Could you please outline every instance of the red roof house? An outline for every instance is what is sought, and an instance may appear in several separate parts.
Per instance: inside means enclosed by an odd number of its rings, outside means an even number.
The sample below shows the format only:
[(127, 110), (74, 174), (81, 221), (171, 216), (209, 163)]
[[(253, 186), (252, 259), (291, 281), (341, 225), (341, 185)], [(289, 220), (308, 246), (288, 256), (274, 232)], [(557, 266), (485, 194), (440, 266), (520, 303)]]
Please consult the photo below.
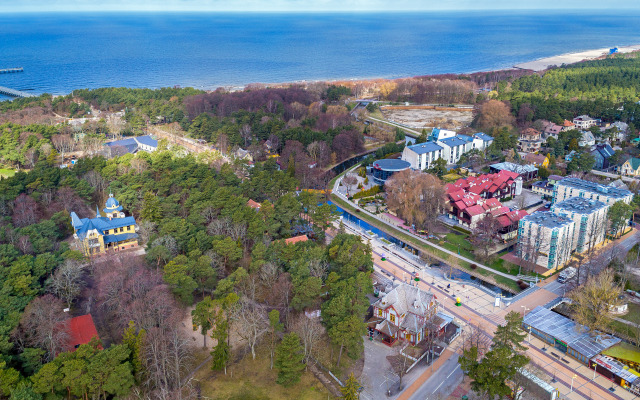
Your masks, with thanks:
[(296, 236), (291, 238), (285, 239), (285, 244), (293, 244), (295, 243), (308, 241), (308, 237), (305, 235), (299, 235), (301, 236)]
[(247, 207), (248, 206), (256, 210), (258, 210), (261, 208), (261, 204), (251, 199), (249, 199), (247, 203)]
[(486, 217), (495, 218), (501, 225), (499, 232), (504, 238), (510, 238), (517, 229), (517, 221), (525, 215), (527, 215), (526, 211), (512, 211), (501, 203), (499, 199), (513, 196), (516, 189), (516, 181), (519, 177), (519, 173), (503, 170), (496, 173), (477, 176), (459, 180), (444, 187), (448, 198), (448, 212), (451, 218), (455, 219), (458, 223), (473, 230), (479, 221)]
[(69, 322), (69, 346), (75, 349), (79, 347), (80, 345), (89, 343), (93, 337), (99, 338), (97, 331), (90, 313), (85, 315), (72, 318)]

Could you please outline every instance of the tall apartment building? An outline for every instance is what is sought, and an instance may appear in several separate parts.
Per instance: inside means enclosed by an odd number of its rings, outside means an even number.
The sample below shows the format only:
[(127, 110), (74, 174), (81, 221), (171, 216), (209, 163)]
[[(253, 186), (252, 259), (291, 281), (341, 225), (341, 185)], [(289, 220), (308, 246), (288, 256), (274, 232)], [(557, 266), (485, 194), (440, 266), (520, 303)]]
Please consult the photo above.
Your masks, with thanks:
[(569, 259), (573, 250), (575, 233), (575, 222), (571, 219), (567, 217), (549, 212), (538, 212), (526, 216), (519, 221), (518, 236), (518, 257), (545, 267), (550, 269), (555, 267), (564, 265)]
[(609, 206), (613, 205), (618, 201), (623, 201), (629, 205), (633, 198), (633, 193), (628, 190), (612, 187), (576, 178), (565, 178), (558, 182), (554, 187), (553, 202), (557, 203), (573, 197), (580, 197), (593, 200), (600, 201)]
[(551, 211), (555, 214), (569, 218), (575, 222), (573, 250), (581, 253), (590, 249), (604, 240), (607, 223), (607, 214), (609, 207), (604, 202), (580, 197), (573, 197), (553, 205)]

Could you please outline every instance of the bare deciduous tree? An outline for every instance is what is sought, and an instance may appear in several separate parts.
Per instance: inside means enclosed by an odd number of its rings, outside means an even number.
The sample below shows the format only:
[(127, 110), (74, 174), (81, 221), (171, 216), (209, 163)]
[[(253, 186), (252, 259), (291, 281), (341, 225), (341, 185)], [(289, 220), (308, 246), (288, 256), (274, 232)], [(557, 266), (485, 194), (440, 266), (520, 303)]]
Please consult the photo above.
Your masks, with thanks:
[(262, 336), (267, 333), (269, 326), (269, 322), (265, 310), (260, 306), (248, 299), (243, 297), (241, 301), (241, 305), (237, 310), (235, 320), (238, 334), (249, 346), (253, 359), (255, 359), (255, 348), (257, 343)]
[(357, 176), (353, 173), (349, 173), (345, 175), (346, 176), (342, 179), (342, 183), (346, 186), (347, 190), (347, 195), (350, 196), (352, 190), (355, 185), (357, 185), (358, 181)]
[(414, 224), (418, 229), (423, 227), (431, 231), (435, 226), (437, 222), (437, 217), (441, 212), (444, 206), (445, 196), (443, 183), (436, 176), (419, 171), (406, 170), (394, 174), (385, 184), (385, 189), (387, 193), (387, 202), (389, 209), (395, 212), (410, 224)]
[(569, 295), (572, 301), (571, 308), (573, 317), (575, 321), (585, 326), (591, 331), (598, 330), (604, 330), (609, 326), (612, 321), (612, 309), (620, 304), (619, 298), (623, 291), (623, 286), (619, 283), (615, 281), (615, 273), (610, 269), (606, 269), (599, 274), (589, 278), (584, 286), (574, 289)]
[(53, 276), (50, 283), (50, 291), (65, 301), (68, 307), (70, 307), (85, 285), (83, 278), (84, 272), (84, 266), (75, 260), (66, 260), (56, 271)]
[(68, 326), (69, 315), (63, 312), (63, 305), (62, 301), (52, 295), (48, 294), (41, 297), (34, 299), (26, 308), (21, 318), (20, 323), (14, 334), (14, 340), (23, 346), (28, 347), (37, 347), (46, 351), (46, 361), (51, 361), (58, 353), (68, 350), (68, 343), (69, 339)]
[(308, 363), (308, 358), (314, 356), (316, 347), (320, 342), (325, 330), (318, 318), (309, 318), (304, 313), (300, 313), (297, 318), (292, 321), (290, 328), (290, 330), (296, 333), (300, 337), (304, 350), (305, 363)]

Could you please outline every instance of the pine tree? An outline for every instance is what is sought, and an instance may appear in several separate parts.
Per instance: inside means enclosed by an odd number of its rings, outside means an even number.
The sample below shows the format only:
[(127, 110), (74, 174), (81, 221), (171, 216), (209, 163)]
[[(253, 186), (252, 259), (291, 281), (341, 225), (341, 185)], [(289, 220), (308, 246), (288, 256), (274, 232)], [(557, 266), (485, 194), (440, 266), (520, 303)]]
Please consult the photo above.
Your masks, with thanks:
[(521, 331), (522, 318), (517, 312), (511, 312), (505, 317), (506, 324), (497, 328), (490, 351), (480, 360), (478, 348), (474, 346), (464, 351), (459, 360), (462, 369), (472, 380), (471, 386), (474, 391), (486, 395), (490, 398), (497, 396), (503, 398), (511, 393), (511, 388), (506, 384), (507, 380), (512, 380), (519, 369), (528, 364), (529, 358), (522, 352), (527, 348), (522, 345), (525, 334)]
[(523, 318), (518, 312), (512, 311), (505, 316), (506, 324), (497, 327), (493, 340), (493, 347), (507, 347), (519, 353), (527, 349), (522, 343), (525, 339), (526, 333), (521, 329)]
[(343, 395), (343, 400), (355, 400), (359, 399), (359, 394), (358, 390), (360, 387), (360, 383), (356, 379), (352, 371), (344, 386), (339, 389)]
[(276, 382), (286, 387), (290, 387), (299, 381), (305, 366), (303, 362), (304, 355), (302, 351), (303, 350), (298, 335), (294, 333), (290, 333), (285, 335), (282, 341), (278, 346), (276, 350), (276, 354), (275, 365), (278, 370), (278, 377)]
[(156, 222), (160, 220), (162, 216), (160, 205), (160, 201), (156, 195), (151, 192), (147, 191), (144, 195), (143, 200), (143, 206), (140, 215), (141, 219), (149, 221)]
[(146, 336), (146, 331), (142, 328), (136, 335), (136, 329), (134, 321), (130, 321), (127, 328), (125, 329), (123, 337), (123, 344), (127, 345), (127, 346), (130, 351), (130, 359), (134, 374), (137, 383), (142, 383), (144, 371), (142, 349)]

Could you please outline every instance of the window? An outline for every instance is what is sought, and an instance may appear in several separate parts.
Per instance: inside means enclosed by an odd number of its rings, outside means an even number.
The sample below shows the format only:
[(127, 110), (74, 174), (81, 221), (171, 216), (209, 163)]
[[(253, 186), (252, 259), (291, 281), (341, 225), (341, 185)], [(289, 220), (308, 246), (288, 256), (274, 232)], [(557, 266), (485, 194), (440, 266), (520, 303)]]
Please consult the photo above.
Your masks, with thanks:
[(392, 314), (390, 316), (390, 321), (395, 324), (395, 316), (396, 315)]
[(382, 316), (383, 314), (383, 313), (382, 309), (378, 309), (378, 316)]
[(119, 228), (119, 232), (123, 232), (123, 228), (121, 228), (123, 227)]

